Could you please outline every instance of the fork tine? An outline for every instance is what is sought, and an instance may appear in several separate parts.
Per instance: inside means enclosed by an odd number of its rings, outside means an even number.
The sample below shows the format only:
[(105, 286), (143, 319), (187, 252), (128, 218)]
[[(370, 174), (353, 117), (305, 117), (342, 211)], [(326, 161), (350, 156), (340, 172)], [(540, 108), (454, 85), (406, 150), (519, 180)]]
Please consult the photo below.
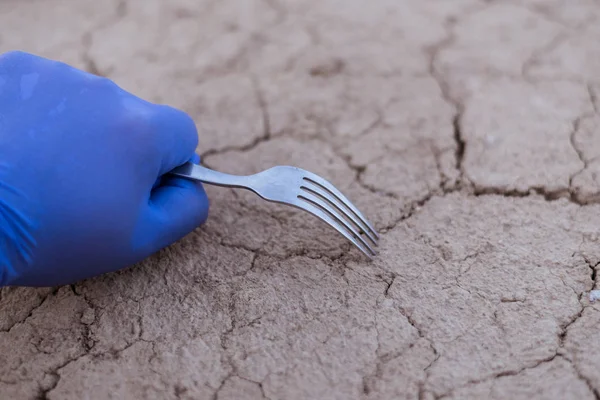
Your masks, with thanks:
[(305, 180), (311, 182), (316, 185), (329, 192), (334, 196), (357, 217), (368, 229), (377, 239), (379, 239), (379, 235), (376, 231), (357, 208), (337, 189), (330, 183), (324, 179), (315, 174), (305, 170)]
[(313, 184), (311, 181), (305, 180), (306, 185), (300, 186), (303, 190), (311, 193), (317, 197), (322, 199), (333, 206), (340, 213), (347, 218), (360, 230), (359, 234), (363, 231), (373, 244), (377, 246), (378, 244), (377, 240), (365, 224), (360, 222), (352, 212), (349, 212), (348, 208), (341, 204), (338, 199), (322, 189), (321, 186)]
[(311, 213), (327, 223), (355, 245), (357, 247), (371, 260), (376, 253), (368, 244), (347, 222), (340, 219), (333, 209), (314, 196), (308, 193), (296, 196), (302, 202), (298, 202), (294, 205)]
[(372, 253), (370, 254), (377, 255), (373, 248), (369, 245), (358, 231), (341, 216), (340, 216), (338, 212), (319, 197), (307, 192), (299, 195), (299, 198), (309, 202), (321, 209), (338, 221), (338, 223), (342, 225), (368, 249)]

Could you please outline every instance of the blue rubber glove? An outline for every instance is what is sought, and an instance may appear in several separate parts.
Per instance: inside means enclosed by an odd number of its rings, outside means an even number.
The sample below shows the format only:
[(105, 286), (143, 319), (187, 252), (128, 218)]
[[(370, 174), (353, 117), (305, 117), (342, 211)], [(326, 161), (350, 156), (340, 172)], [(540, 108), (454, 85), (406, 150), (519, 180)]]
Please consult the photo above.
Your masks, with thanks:
[(126, 92), (109, 80), (86, 73), (64, 64), (20, 52), (0, 54), (0, 285), (51, 286), (69, 283), (132, 265), (183, 237), (205, 221), (208, 213), (208, 201), (201, 184), (164, 174), (194, 157), (198, 139), (194, 122), (184, 113), (170, 107), (148, 103)]

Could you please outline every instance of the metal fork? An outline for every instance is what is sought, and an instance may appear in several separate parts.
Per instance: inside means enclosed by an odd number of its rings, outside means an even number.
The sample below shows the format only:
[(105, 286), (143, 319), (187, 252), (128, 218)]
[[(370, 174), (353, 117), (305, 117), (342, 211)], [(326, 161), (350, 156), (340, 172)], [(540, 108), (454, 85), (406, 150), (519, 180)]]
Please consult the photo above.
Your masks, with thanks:
[(296, 167), (286, 166), (277, 166), (253, 175), (241, 176), (227, 174), (212, 170), (208, 168), (189, 162), (169, 172), (173, 175), (219, 186), (249, 189), (267, 201), (290, 205), (308, 212), (316, 216), (328, 224), (359, 248), (365, 255), (371, 259), (377, 254), (371, 245), (378, 245), (379, 235), (372, 226), (354, 205), (338, 190), (329, 182), (313, 173)]

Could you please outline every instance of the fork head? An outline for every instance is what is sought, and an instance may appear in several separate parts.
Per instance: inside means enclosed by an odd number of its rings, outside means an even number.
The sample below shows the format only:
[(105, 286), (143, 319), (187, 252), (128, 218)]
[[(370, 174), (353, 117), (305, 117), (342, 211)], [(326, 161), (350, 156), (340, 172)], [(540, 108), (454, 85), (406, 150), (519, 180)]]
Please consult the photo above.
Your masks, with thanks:
[(329, 182), (315, 174), (297, 167), (285, 166), (277, 166), (248, 177), (251, 183), (251, 189), (261, 197), (269, 201), (290, 205), (308, 212), (316, 216), (329, 225), (360, 249), (366, 256), (372, 259), (377, 254), (372, 247), (378, 245), (379, 235), (358, 209), (337, 189)]

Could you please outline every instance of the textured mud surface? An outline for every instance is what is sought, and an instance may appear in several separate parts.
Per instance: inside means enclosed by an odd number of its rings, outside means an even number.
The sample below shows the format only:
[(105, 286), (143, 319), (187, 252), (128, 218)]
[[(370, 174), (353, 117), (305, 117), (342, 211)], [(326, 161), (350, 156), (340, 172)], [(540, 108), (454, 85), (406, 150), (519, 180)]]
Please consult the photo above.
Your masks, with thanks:
[(185, 109), (195, 118), (201, 135), (199, 150), (207, 165), (231, 173), (250, 173), (281, 163), (308, 168), (335, 183), (383, 231), (379, 257), (370, 264), (328, 227), (294, 210), (269, 204), (248, 193), (208, 187), (212, 203), (210, 222), (183, 240), (131, 269), (65, 287), (42, 289), (4, 289), (0, 291), (0, 398), (63, 399), (145, 398), (186, 399), (542, 399), (600, 399), (600, 303), (589, 303), (589, 290), (599, 289), (600, 235), (600, 0), (481, 1), (477, 0), (336, 0), (127, 0), (5, 0), (0, 3), (0, 50), (21, 49), (60, 60), (108, 77), (139, 96)]

